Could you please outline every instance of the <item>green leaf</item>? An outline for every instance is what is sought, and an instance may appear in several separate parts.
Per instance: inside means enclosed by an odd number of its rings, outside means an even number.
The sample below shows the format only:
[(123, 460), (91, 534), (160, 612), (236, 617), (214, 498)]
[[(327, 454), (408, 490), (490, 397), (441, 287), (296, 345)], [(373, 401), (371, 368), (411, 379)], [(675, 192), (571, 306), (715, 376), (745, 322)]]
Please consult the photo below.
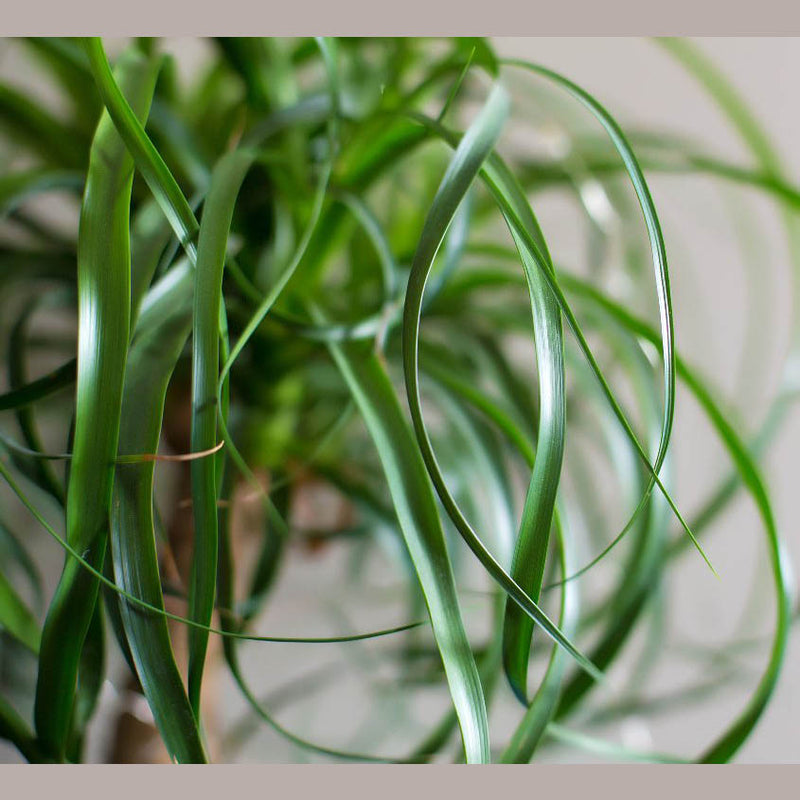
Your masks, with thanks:
[(196, 238), (199, 227), (190, 206), (165, 163), (145, 132), (142, 122), (127, 101), (112, 73), (99, 38), (91, 38), (84, 42), (92, 71), (107, 112), (144, 178), (192, 261), (196, 260)]
[[(124, 374), (129, 337), (130, 293), (129, 218), (133, 163), (108, 114), (102, 117), (95, 135), (81, 213), (78, 260), (79, 321), (75, 432), (67, 498), (67, 540), (99, 570), (104, 559), (121, 409)], [(63, 760), (72, 713), (79, 658), (97, 598), (98, 582), (73, 560), (67, 559), (43, 629), (35, 711), (36, 730), (43, 749), (57, 760)], [(151, 63), (134, 51), (127, 51), (119, 66), (119, 79), (142, 119), (146, 116), (155, 83), (156, 72)]]
[(0, 571), (0, 628), (13, 636), (33, 652), (38, 654), (41, 635), (39, 623), (4, 574)]
[(81, 168), (85, 163), (86, 154), (85, 143), (79, 131), (73, 130), (47, 111), (32, 99), (16, 89), (0, 83), (0, 130), (4, 130), (7, 136), (17, 141), (23, 148), (31, 150), (39, 159), (52, 166), (64, 168)]
[(339, 346), (331, 343), (330, 350), (359, 408), (380, 456), (399, 522), (426, 601), (435, 639), (441, 655), (461, 729), (467, 763), (486, 763), (489, 759), (488, 723), (481, 682), (464, 628), (450, 562), (430, 483), (426, 478), (424, 464), (403, 416), (397, 397), (385, 372), (375, 356), (357, 345)]
[(428, 215), (415, 256), (406, 292), (403, 320), (403, 361), (409, 405), (418, 444), (425, 464), (442, 503), (459, 532), (494, 580), (498, 582), (515, 602), (578, 661), (594, 678), (600, 679), (599, 672), (562, 633), (521, 586), (506, 572), (486, 547), (462, 513), (449, 491), (436, 459), (422, 415), (418, 376), (419, 370), (418, 340), (423, 294), (433, 259), (460, 202), (491, 151), (507, 112), (508, 99), (504, 89), (497, 84), (482, 111), (460, 143), (443, 179)]
[[(543, 678), (522, 719), (516, 728), (500, 759), (501, 763), (529, 763), (542, 738), (546, 733), (557, 708), (563, 677), (567, 663), (567, 655), (561, 647), (554, 646)], [(559, 625), (566, 636), (573, 637), (577, 631), (579, 606), (577, 584), (570, 582), (562, 586)], [(569, 532), (563, 512), (554, 516), (557, 530), (561, 573), (565, 576), (571, 574), (574, 566), (571, 562), (572, 543), (569, 538)]]
[[(126, 367), (119, 445), (119, 453), (153, 453), (158, 448), (168, 383), (191, 330), (192, 273), (185, 260), (180, 269), (169, 271), (148, 296), (136, 328)], [(114, 597), (110, 602), (118, 602), (125, 633), (137, 674), (169, 755), (178, 763), (203, 763), (206, 759), (199, 731), (175, 660), (166, 618)], [(153, 512), (153, 492), (155, 461), (117, 465), (112, 506), (110, 543), (115, 577), (121, 588), (162, 610), (164, 606), (156, 545)]]
[[(793, 584), (787, 550), (778, 533), (771, 504), (759, 469), (741, 438), (715, 401), (713, 395), (698, 374), (681, 359), (676, 357), (677, 374), (699, 403), (737, 469), (742, 483), (750, 493), (762, 520), (773, 578), (777, 614), (771, 651), (765, 670), (747, 705), (732, 724), (699, 758), (704, 762), (724, 762), (730, 760), (752, 731), (762, 714), (777, 682), (785, 652), (791, 617)], [(601, 307), (631, 331), (656, 345), (660, 342), (658, 332), (603, 295), (573, 278), (570, 282), (571, 288)]]
[(48, 397), (72, 385), (75, 381), (77, 365), (77, 359), (70, 359), (68, 362), (39, 378), (0, 395), (0, 410), (21, 409), (44, 398)]
[[(253, 160), (253, 154), (246, 151), (235, 151), (222, 158), (214, 171), (201, 223), (195, 279), (193, 322), (193, 359), (191, 447), (193, 451), (200, 452), (214, 448), (217, 443), (217, 417), (218, 409), (217, 386), (220, 368), (219, 319), (226, 246), (236, 197), (240, 186)], [(204, 458), (192, 462), (191, 469), (194, 528), (194, 550), (189, 599), (189, 617), (205, 625), (209, 625), (214, 607), (218, 552), (216, 459)], [(208, 637), (202, 629), (191, 629), (189, 637), (189, 662), (188, 685), (189, 697), (195, 716), (199, 717), (200, 691)]]
[(13, 743), (24, 757), (31, 763), (42, 763), (47, 760), (39, 749), (34, 736), (25, 722), (18, 713), (4, 698), (0, 696), (0, 737)]

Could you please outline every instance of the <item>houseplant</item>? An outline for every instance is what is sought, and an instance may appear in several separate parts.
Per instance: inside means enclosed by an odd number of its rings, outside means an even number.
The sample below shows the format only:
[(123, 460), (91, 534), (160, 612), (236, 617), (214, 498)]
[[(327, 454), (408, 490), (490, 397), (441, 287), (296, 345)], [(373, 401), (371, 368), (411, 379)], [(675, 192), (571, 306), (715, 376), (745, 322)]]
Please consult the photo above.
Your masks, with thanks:
[[(64, 569), (36, 615), (37, 568), (17, 525), (4, 525), (4, 568), (0, 592), (5, 653), (13, 667), (35, 664), (35, 686), (11, 672), (0, 708), (0, 732), (30, 761), (80, 761), (101, 694), (107, 653), (122, 653), (133, 691), (143, 694), (168, 758), (186, 763), (224, 755), (207, 712), (210, 662), (220, 661), (256, 717), (313, 757), (423, 762), (451, 754), (468, 762), (529, 761), (553, 740), (595, 750), (605, 745), (568, 724), (582, 715), (620, 715), (619, 705), (645, 705), (639, 690), (663, 653), (659, 627), (666, 577), (692, 556), (714, 571), (698, 537), (739, 491), (748, 491), (759, 513), (777, 610), (761, 667), (743, 704), (699, 753), (615, 752), (624, 759), (729, 761), (750, 735), (770, 698), (782, 665), (792, 614), (788, 566), (758, 463), (759, 450), (778, 428), (794, 395), (791, 369), (757, 442), (745, 439), (718, 393), (676, 351), (667, 251), (644, 170), (696, 170), (767, 193), (783, 209), (790, 238), (799, 196), (744, 107), (712, 67), (684, 42), (665, 43), (707, 87), (753, 147), (754, 168), (739, 167), (668, 135), (628, 137), (601, 103), (566, 78), (538, 65), (501, 60), (486, 40), (221, 40), (188, 90), (159, 40), (134, 40), (109, 64), (102, 41), (32, 40), (25, 44), (63, 94), (60, 113), (6, 85), (0, 94), (3, 127), (11, 144), (0, 196), (9, 227), (3, 246), (3, 313), (8, 382), (0, 406), (15, 427), (4, 434), (0, 469), (9, 488), (65, 551)], [(382, 692), (449, 693), (449, 707), (427, 717), (410, 745), (392, 752), (324, 743), (287, 729), (256, 695), (240, 659), (242, 640), (259, 641), (259, 666), (270, 669), (269, 644), (289, 640), (308, 651), (373, 642), (395, 671)], [(325, 636), (271, 636), (253, 632), (296, 548), (324, 557), (351, 559), (338, 575), (343, 592), (359, 589), (363, 605), (375, 604), (387, 574), (393, 582), (390, 622)], [(671, 493), (670, 443), (678, 382), (702, 408), (734, 470), (687, 522)], [(598, 127), (566, 132), (566, 146), (536, 157), (506, 137), (526, 99), (510, 92), (511, 75), (549, 88)], [(563, 265), (536, 219), (537, 196), (555, 190), (579, 211), (587, 238), (585, 264)], [(591, 702), (631, 639), (649, 637), (615, 704)], [(598, 190), (622, 220), (623, 241), (644, 230), (647, 247), (623, 247), (585, 196)], [(517, 718), (504, 738), (490, 738), (490, 700), (511, 689)], [(67, 231), (43, 214), (36, 201), (52, 193), (80, 207), (79, 222)], [(244, 496), (256, 505), (255, 556), (233, 521)], [(177, 487), (157, 504), (153, 494), (170, 469)], [(606, 587), (592, 582), (609, 562), (621, 567)], [(56, 447), (46, 447), (38, 428), (45, 409)], [(464, 621), (469, 596), (479, 603), (467, 622), (484, 625), (480, 637)], [(357, 666), (354, 673), (379, 685), (380, 669)], [(335, 491), (335, 502), (316, 503), (323, 489)], [(623, 297), (610, 288), (621, 275), (626, 281)]]

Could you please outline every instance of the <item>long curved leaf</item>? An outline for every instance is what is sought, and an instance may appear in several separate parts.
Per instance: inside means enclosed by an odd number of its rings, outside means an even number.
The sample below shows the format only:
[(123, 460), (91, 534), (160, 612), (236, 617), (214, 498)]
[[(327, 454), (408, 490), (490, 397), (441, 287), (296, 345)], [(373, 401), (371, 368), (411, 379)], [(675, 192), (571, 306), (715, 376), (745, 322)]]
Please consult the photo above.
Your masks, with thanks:
[[(110, 118), (104, 114), (95, 135), (81, 214), (78, 261), (79, 320), (75, 434), (67, 498), (67, 540), (99, 569), (103, 565), (120, 419), (125, 364), (129, 337), (130, 293), (129, 207), (134, 165)], [(72, 560), (67, 559), (43, 629), (35, 711), (36, 730), (43, 749), (57, 759), (63, 759), (70, 725), (80, 653), (97, 597), (98, 582)], [(127, 51), (119, 65), (119, 79), (140, 117), (146, 117), (157, 76), (151, 63), (134, 51)]]

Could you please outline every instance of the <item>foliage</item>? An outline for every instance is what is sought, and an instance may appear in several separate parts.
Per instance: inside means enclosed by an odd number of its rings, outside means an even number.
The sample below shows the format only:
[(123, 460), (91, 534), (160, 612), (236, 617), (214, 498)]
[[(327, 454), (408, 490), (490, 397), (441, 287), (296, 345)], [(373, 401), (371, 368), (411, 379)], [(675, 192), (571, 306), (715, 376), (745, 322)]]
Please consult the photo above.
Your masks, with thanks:
[[(208, 42), (209, 58), (187, 84), (160, 40), (133, 40), (110, 66), (101, 40), (33, 39), (20, 43), (62, 97), (60, 112), (8, 84), (0, 87), (0, 122), (8, 147), (0, 187), (0, 278), (7, 389), (3, 394), (2, 475), (12, 491), (3, 510), (0, 619), (4, 663), (35, 664), (36, 686), (5, 676), (0, 731), (30, 761), (80, 761), (97, 708), (109, 649), (117, 648), (139, 681), (170, 757), (183, 763), (208, 760), (202, 701), (210, 637), (221, 637), (228, 672), (254, 715), (308, 755), (352, 760), (426, 761), (443, 757), (458, 731), (466, 762), (528, 762), (553, 743), (623, 759), (729, 761), (756, 727), (778, 680), (792, 620), (790, 572), (759, 461), (795, 398), (790, 352), (784, 380), (759, 435), (746, 441), (726, 399), (676, 349), (667, 249), (646, 175), (660, 171), (689, 172), (766, 194), (778, 204), (795, 255), (799, 199), (766, 136), (726, 79), (687, 42), (660, 42), (698, 78), (752, 151), (754, 167), (729, 163), (692, 142), (664, 133), (626, 133), (595, 97), (544, 66), (500, 59), (487, 40), (236, 39)], [(613, 747), (586, 727), (658, 706), (642, 689), (671, 647), (661, 624), (669, 601), (668, 578), (694, 558), (713, 575), (701, 536), (742, 491), (749, 494), (760, 516), (776, 606), (765, 661), (743, 704), (702, 752), (673, 755)], [(256, 695), (240, 659), (240, 644), (251, 640), (267, 673), (274, 642), (307, 643), (310, 662), (335, 643), (356, 651), (368, 639), (373, 656), (397, 669), (392, 685), (375, 691), (409, 698), (445, 686), (452, 703), (437, 722), (431, 713), (406, 750), (355, 752), (289, 731)], [(370, 563), (378, 557), (403, 588), (399, 623), (360, 633), (319, 637), (260, 635), (255, 627), (302, 543), (348, 559), (338, 580), (342, 593), (368, 608), (375, 588)], [(672, 431), (678, 388), (698, 402), (733, 469), (688, 520), (673, 495)], [(177, 586), (163, 567), (172, 547), (155, 493), (171, 458), (187, 465), (194, 532), (190, 567)], [(587, 238), (584, 263), (568, 264), (550, 246), (535, 213), (557, 193), (577, 209)], [(559, 152), (542, 156), (512, 142), (520, 112), (553, 108), (570, 116)], [(11, 510), (19, 499), (65, 552), (64, 568), (52, 593)], [(230, 512), (242, 486), (260, 498), (264, 520), (255, 564), (239, 560)], [(308, 485), (331, 487), (348, 507), (352, 525), (296, 524)], [(67, 233), (43, 212), (38, 201), (53, 193), (81, 218)], [(514, 729), (496, 733), (489, 712), (508, 687), (516, 700)], [(684, 697), (741, 678), (711, 665)], [(586, 198), (589, 186), (612, 208), (622, 228), (610, 227)], [(625, 670), (624, 687), (612, 703), (601, 700), (612, 668)], [(349, 673), (369, 685), (378, 679), (353, 656)], [(188, 644), (187, 675), (178, 664), (176, 634)], [(643, 634), (647, 646), (630, 669), (630, 644)], [(165, 610), (165, 594), (186, 601), (180, 614)], [(375, 704), (384, 732), (399, 723)], [(64, 442), (54, 454), (42, 441)], [(291, 701), (291, 685), (274, 702)]]

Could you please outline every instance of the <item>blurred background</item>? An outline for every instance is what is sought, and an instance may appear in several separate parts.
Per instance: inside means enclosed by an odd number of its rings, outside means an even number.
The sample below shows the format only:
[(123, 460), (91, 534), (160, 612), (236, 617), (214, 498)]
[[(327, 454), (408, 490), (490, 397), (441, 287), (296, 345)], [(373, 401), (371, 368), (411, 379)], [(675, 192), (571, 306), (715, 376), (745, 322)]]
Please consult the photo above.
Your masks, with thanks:
[[(778, 390), (789, 342), (792, 309), (790, 261), (778, 205), (765, 194), (692, 174), (653, 172), (647, 178), (663, 227), (670, 262), (678, 351), (720, 391), (745, 433), (757, 430)], [(720, 158), (742, 166), (753, 165), (752, 155), (707, 93), (667, 51), (648, 39), (498, 38), (494, 42), (499, 54), (533, 60), (564, 74), (596, 96), (627, 130), (665, 132), (690, 138)], [(406, 740), (405, 722), (435, 720), (448, 703), (441, 690), (416, 692), (413, 699), (391, 692), (392, 674), (377, 655), (385, 645), (362, 643), (321, 648), (310, 645), (243, 645), (242, 666), (261, 697), (325, 665), (345, 671), (330, 686), (299, 683), (274, 711), (284, 725), (316, 741), (386, 751)], [(763, 634), (773, 610), (763, 532), (751, 502), (740, 496), (715, 522), (702, 541), (721, 578), (715, 578), (690, 548), (668, 578), (669, 615), (666, 623), (675, 651), (660, 663), (652, 680), (652, 694), (665, 697), (703, 671), (703, 663), (683, 657), (692, 649)], [(294, 552), (256, 629), (262, 633), (324, 635), (333, 628), (364, 630), (385, 624), (394, 580), (391, 566), (379, 559), (372, 566), (376, 592), (370, 604), (333, 600), (351, 554), (346, 543)], [(773, 141), (794, 187), (800, 185), (800, 104), (795, 85), (800, 69), (800, 41), (793, 39), (697, 39), (696, 44), (738, 88)], [(592, 728), (593, 735), (633, 749), (685, 754), (697, 753), (737, 714), (767, 659), (767, 645), (751, 647), (743, 656), (742, 682), (661, 706), (652, 713), (632, 713)], [(690, 396), (680, 391), (673, 440), (675, 495), (681, 509), (694, 510), (729, 467), (724, 455)], [(736, 760), (745, 763), (800, 762), (800, 639), (793, 635), (775, 699)], [(216, 705), (224, 759), (245, 762), (318, 760), (254, 720), (229, 677), (220, 670)], [(800, 407), (794, 409), (763, 461), (778, 522), (795, 565), (800, 564), (800, 536), (796, 525)], [(543, 193), (535, 205), (556, 262), (568, 262), (578, 251), (574, 212), (556, 197)], [(88, 746), (91, 761), (105, 761), (126, 694), (113, 679), (124, 669), (119, 657), (112, 665)], [(554, 104), (538, 108), (530, 102), (524, 109), (531, 123), (508, 141), (514, 148), (556, 148), (563, 118)], [(46, 97), (48, 89), (29, 68), (22, 50), (7, 40), (0, 44), (0, 77)], [(163, 48), (177, 57), (181, 77), (188, 81), (211, 51), (209, 42), (188, 38), (166, 40)], [(610, 757), (551, 744), (536, 756), (541, 761), (606, 761)], [(492, 717), (498, 731), (511, 731), (520, 709), (504, 686)], [(52, 581), (61, 569), (61, 554), (28, 524), (36, 549), (52, 558)], [(166, 496), (177, 479), (170, 465), (159, 467)], [(523, 97), (531, 78), (509, 74), (509, 82)], [(323, 514), (337, 513), (322, 493), (313, 498)], [(384, 691), (366, 690), (358, 670), (374, 678)], [(0, 760), (16, 761), (16, 751), (0, 742)], [(146, 723), (149, 711), (139, 704), (126, 710)], [(480, 631), (482, 605), (476, 598), (474, 627)], [(106, 42), (111, 55), (123, 42)], [(380, 724), (380, 719), (397, 719), (396, 727)], [(584, 115), (586, 130), (599, 132)], [(582, 112), (565, 103), (573, 117)], [(608, 694), (613, 701), (615, 672)], [(248, 525), (245, 504), (241, 524)]]

